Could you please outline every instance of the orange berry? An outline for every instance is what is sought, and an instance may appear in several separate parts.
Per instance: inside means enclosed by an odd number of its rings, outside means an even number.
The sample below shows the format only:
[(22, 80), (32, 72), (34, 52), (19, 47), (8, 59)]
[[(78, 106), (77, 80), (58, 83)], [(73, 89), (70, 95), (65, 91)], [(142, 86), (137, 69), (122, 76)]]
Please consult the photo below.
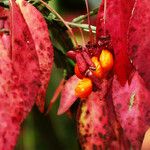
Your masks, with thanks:
[(103, 70), (99, 61), (98, 62), (98, 57), (95, 57), (95, 56), (91, 58), (92, 61), (95, 65), (96, 69), (97, 70), (93, 71), (93, 73), (96, 77), (101, 78), (103, 75)]
[(100, 58), (99, 58), (101, 66), (105, 71), (108, 71), (112, 69), (114, 63), (113, 56), (111, 52), (107, 50), (102, 50), (101, 55), (100, 53)]
[(77, 64), (75, 64), (74, 71), (77, 77), (81, 79), (84, 77), (80, 72)]
[(83, 78), (83, 79), (79, 81), (76, 88), (75, 87), (75, 92), (76, 96), (78, 96), (80, 98), (85, 98), (90, 95), (90, 94), (92, 91), (92, 81), (88, 78)]

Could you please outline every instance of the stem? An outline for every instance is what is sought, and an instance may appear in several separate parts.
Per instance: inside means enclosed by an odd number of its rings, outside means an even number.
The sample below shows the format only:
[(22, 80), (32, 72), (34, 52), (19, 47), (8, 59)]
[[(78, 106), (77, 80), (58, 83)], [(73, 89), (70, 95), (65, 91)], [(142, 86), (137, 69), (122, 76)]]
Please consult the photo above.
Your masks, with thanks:
[(85, 48), (86, 44), (85, 46), (85, 39), (82, 31), (80, 27), (79, 30), (81, 35), (83, 48)]
[(94, 41), (94, 40), (91, 27), (90, 17), (89, 12), (90, 12), (89, 9), (88, 0), (85, 0), (87, 12), (88, 21), (89, 27), (90, 40), (93, 45)]
[(107, 0), (104, 0), (104, 13), (103, 17), (104, 23), (104, 36), (106, 36), (106, 15), (107, 11), (106, 13), (107, 9)]
[[(89, 29), (83, 29), (84, 31), (89, 32)], [(96, 31), (93, 31), (91, 32), (96, 34)]]
[[(87, 24), (83, 24), (71, 22), (66, 21), (66, 25), (67, 24), (72, 27), (81, 28), (84, 30), (89, 32), (89, 25)], [(91, 25), (92, 32), (95, 33), (96, 33), (96, 27)], [(60, 21), (59, 19), (52, 18), (53, 20), (61, 22)], [(49, 18), (47, 17), (44, 18), (47, 19), (49, 22)]]
[(71, 35), (75, 43), (75, 44), (77, 48), (78, 44), (75, 37), (74, 33), (73, 33), (71, 28), (70, 28), (66, 22), (55, 10), (42, 0), (39, 0), (41, 3), (45, 5), (45, 7), (55, 14), (64, 24), (67, 28)]
[[(72, 22), (77, 23), (84, 21), (84, 18), (85, 20), (88, 16), (88, 14), (84, 14), (86, 15), (77, 16), (79, 17), (73, 19)], [(98, 9), (100, 8), (95, 8), (94, 10), (90, 11), (89, 15), (92, 16), (98, 13)]]
[(0, 28), (0, 33), (9, 33), (10, 32), (9, 29), (2, 28), (1, 30)]
[[(86, 30), (89, 29), (89, 25), (87, 24), (81, 24), (70, 22), (66, 22), (69, 26), (82, 28), (82, 29)], [(91, 30), (94, 31), (96, 31), (96, 27), (95, 26), (91, 26)]]

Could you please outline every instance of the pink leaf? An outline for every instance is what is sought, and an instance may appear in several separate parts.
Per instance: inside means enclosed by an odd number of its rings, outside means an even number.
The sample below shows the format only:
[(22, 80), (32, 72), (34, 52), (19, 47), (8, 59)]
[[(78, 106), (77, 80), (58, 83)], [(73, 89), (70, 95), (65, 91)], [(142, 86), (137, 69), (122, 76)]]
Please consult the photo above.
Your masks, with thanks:
[[(110, 35), (112, 44), (114, 50), (115, 60), (115, 70), (118, 79), (122, 85), (125, 84), (126, 80), (127, 80), (131, 70), (131, 65), (127, 55), (127, 31), (129, 23), (129, 21), (135, 0), (129, 0), (131, 1), (125, 0), (107, 0), (106, 11), (106, 13), (104, 13), (104, 0), (103, 1), (100, 7), (97, 18), (97, 32), (96, 30), (97, 37), (97, 41), (99, 44), (100, 38), (101, 36), (105, 36), (105, 34)], [(105, 21), (105, 25), (104, 22), (104, 17), (106, 18)]]
[(76, 101), (77, 97), (75, 94), (75, 89), (78, 83), (78, 82), (80, 79), (75, 76), (77, 75), (73, 75), (66, 83), (63, 89), (61, 94), (60, 105), (58, 111), (58, 113), (56, 114), (60, 115), (67, 111), (75, 101)]
[(150, 89), (150, 54), (149, 56), (150, 50), (150, 10), (149, 0), (142, 0), (144, 1), (137, 0), (135, 7), (135, 9), (133, 13), (133, 18), (132, 16), (129, 28), (129, 36), (128, 34), (129, 42), (129, 55), (131, 58), (135, 67), (141, 76), (144, 80), (148, 88)]
[(87, 71), (87, 66), (86, 62), (81, 53), (77, 53), (76, 56), (76, 60), (79, 70), (81, 73), (85, 73), (86, 69)]
[(137, 72), (136, 72), (133, 77), (130, 84), (127, 81), (124, 87), (122, 87), (115, 77), (113, 83), (113, 101), (115, 106), (115, 110), (117, 114), (119, 121), (120, 122), (125, 134), (131, 143), (133, 147), (133, 149), (140, 149), (143, 139), (144, 135), (146, 131), (149, 127), (150, 123), (150, 112), (149, 110), (150, 106), (150, 102), (149, 100), (150, 96), (150, 92), (145, 88), (145, 85), (142, 79), (138, 74)]
[(12, 122), (14, 121), (13, 118), (15, 115), (11, 112), (15, 101), (13, 98), (13, 94), (17, 96), (16, 99), (21, 101), (22, 99), (20, 98), (19, 100), (18, 95), (18, 91), (12, 89), (11, 86), (12, 82), (13, 82), (11, 78), (12, 72), (12, 64), (9, 56), (9, 52), (6, 48), (5, 50), (3, 43), (2, 45), (2, 40), (0, 37), (0, 149), (2, 150), (6, 149), (9, 150), (13, 148), (16, 142), (16, 136), (17, 136), (19, 132), (19, 128), (18, 123), (16, 126), (16, 122)]
[(2, 39), (0, 39), (0, 150), (12, 150), (16, 143), (20, 128), (20, 125), (27, 115), (31, 109), (33, 105), (38, 92), (40, 82), (39, 81), (39, 66), (37, 56), (32, 38), (28, 28), (21, 14), (21, 13), (14, 0), (11, 0), (10, 2), (11, 26), (11, 51), (5, 48), (3, 44)]
[[(16, 73), (16, 81), (18, 81), (18, 85), (16, 84), (17, 87), (20, 84), (21, 91), (23, 95), (21, 96), (25, 96), (27, 98), (26, 96), (32, 93), (27, 93), (28, 90), (28, 92), (32, 91), (33, 94), (37, 90), (36, 88), (37, 80), (39, 85), (39, 66), (37, 54), (35, 49), (34, 42), (32, 38), (31, 34), (27, 25), (19, 9), (14, 0), (12, 0), (10, 1), (11, 5), (11, 21), (10, 19), (11, 25), (11, 46), (12, 50), (11, 54), (14, 72)], [(29, 97), (29, 99), (34, 99), (31, 97)], [(35, 79), (35, 84), (34, 82)]]
[(81, 145), (82, 149), (87, 150), (93, 150), (97, 149), (101, 150), (109, 148), (109, 146), (111, 143), (111, 141), (113, 138), (112, 130), (109, 124), (107, 107), (106, 103), (104, 99), (100, 99), (100, 92), (92, 92), (87, 99), (81, 102), (81, 106), (79, 106), (78, 119), (78, 130), (79, 138)]
[(17, 0), (17, 2), (19, 6), (27, 24), (32, 35), (33, 41), (34, 39), (35, 46), (37, 53), (39, 61), (40, 69), (41, 73), (40, 77), (41, 83), (42, 84), (37, 98), (36, 103), (39, 108), (39, 109), (42, 113), (44, 110), (45, 98), (46, 94), (46, 90), (48, 86), (49, 81), (53, 63), (53, 50), (51, 42), (49, 36), (48, 28), (46, 23), (41, 13), (33, 6), (26, 1), (24, 0)]
[(112, 127), (116, 137), (112, 142), (109, 148), (109, 149), (114, 150), (126, 150), (130, 149), (130, 144), (128, 140), (125, 135), (124, 136), (123, 130), (118, 120), (116, 115), (115, 110), (113, 103), (112, 94), (112, 88), (108, 89), (110, 90), (107, 90), (106, 102), (108, 107), (107, 109), (108, 111), (108, 115), (109, 121)]

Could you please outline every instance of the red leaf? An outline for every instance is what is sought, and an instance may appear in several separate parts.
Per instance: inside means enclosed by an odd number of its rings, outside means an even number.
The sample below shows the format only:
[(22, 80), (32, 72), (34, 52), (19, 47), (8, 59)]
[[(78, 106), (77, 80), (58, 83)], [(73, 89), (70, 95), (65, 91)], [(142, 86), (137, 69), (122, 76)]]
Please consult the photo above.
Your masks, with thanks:
[(142, 0), (144, 1), (137, 0), (135, 7), (135, 9), (133, 13), (133, 18), (132, 16), (129, 28), (129, 36), (128, 34), (129, 42), (129, 55), (131, 58), (135, 67), (141, 76), (144, 80), (148, 88), (150, 89), (150, 54), (149, 56), (150, 50), (150, 18), (149, 20), (150, 9), (149, 0)]
[(41, 76), (40, 74), (41, 85), (42, 83), (36, 102), (37, 106), (38, 106), (40, 111), (43, 112), (44, 110), (45, 98), (46, 94), (46, 90), (48, 86), (49, 81), (53, 63), (53, 50), (51, 42), (49, 38), (49, 34), (47, 25), (41, 13), (33, 6), (26, 1), (24, 0), (17, 0), (19, 6), (27, 24), (32, 35), (33, 41), (34, 39), (35, 46), (37, 53), (39, 61)]
[(0, 38), (0, 96), (0, 150), (11, 150), (14, 148), (20, 128), (20, 125), (25, 118), (32, 107), (34, 103), (35, 98), (36, 98), (40, 83), (38, 79), (39, 77), (39, 68), (38, 61), (33, 41), (31, 35), (27, 26), (22, 16), (20, 11), (15, 2), (11, 0), (10, 2), (11, 18), (10, 23), (11, 21), (11, 50), (5, 49), (2, 43), (2, 41)]
[(120, 122), (125, 134), (131, 143), (133, 147), (133, 149), (140, 149), (143, 139), (144, 135), (146, 131), (149, 127), (150, 123), (150, 113), (149, 109), (150, 107), (150, 103), (149, 99), (150, 97), (150, 93), (145, 87), (145, 85), (142, 79), (138, 74), (137, 72), (136, 72), (133, 77), (129, 86), (128, 81), (123, 88), (115, 77), (113, 83), (113, 100), (118, 119), (119, 119), (119, 123)]
[[(12, 72), (12, 64), (9, 56), (9, 52), (6, 48), (5, 50), (3, 43), (2, 45), (2, 40), (0, 37), (0, 149), (2, 150), (7, 149), (9, 150), (15, 145), (16, 141), (16, 136), (18, 135), (19, 129), (18, 123), (17, 126), (13, 119), (14, 116), (12, 112), (11, 113), (13, 106), (14, 102), (15, 102), (13, 98), (16, 94), (16, 101), (21, 100), (21, 97), (19, 100), (18, 95), (18, 91), (12, 89), (11, 86), (12, 82), (11, 78)], [(13, 136), (11, 135), (14, 134)]]
[(86, 62), (81, 53), (77, 53), (76, 56), (76, 60), (79, 70), (81, 73), (85, 73), (85, 71), (86, 71), (88, 67)]
[[(126, 80), (127, 80), (131, 70), (131, 65), (127, 55), (127, 31), (129, 23), (129, 21), (135, 0), (130, 0), (130, 2), (127, 0), (107, 0), (107, 6), (106, 13), (105, 15), (104, 13), (104, 0), (103, 1), (100, 7), (97, 18), (97, 32), (96, 30), (98, 44), (101, 36), (105, 36), (105, 34), (108, 34), (111, 36), (111, 40), (114, 51), (115, 59), (115, 70), (118, 79), (122, 85), (125, 84)], [(104, 14), (106, 18), (105, 23), (104, 25), (104, 20), (103, 18)]]
[(67, 111), (75, 101), (76, 101), (77, 97), (75, 94), (75, 89), (78, 83), (78, 82), (80, 79), (75, 76), (77, 75), (73, 75), (66, 83), (62, 91), (61, 96), (59, 108), (57, 114), (60, 115)]
[[(23, 85), (23, 86), (19, 88), (22, 88), (21, 92), (25, 93), (25, 94), (21, 96), (28, 96), (26, 94), (27, 94), (31, 94), (31, 93), (26, 93), (26, 92), (32, 91), (34, 93), (33, 88), (36, 92), (36, 88), (31, 87), (34, 86), (35, 86), (37, 81), (38, 81), (39, 84), (39, 65), (37, 55), (32, 37), (27, 25), (19, 9), (14, 0), (12, 0), (10, 1), (11, 5), (11, 21), (10, 19), (11, 25), (11, 46), (12, 50), (11, 54), (13, 66), (13, 68), (16, 74), (16, 81), (20, 82), (17, 84)], [(29, 99), (33, 99), (31, 96)], [(23, 88), (25, 88), (24, 91), (23, 90)], [(34, 82), (35, 79), (35, 84)]]
[(126, 150), (130, 149), (130, 144), (128, 140), (125, 135), (124, 136), (123, 130), (118, 120), (116, 115), (115, 110), (113, 103), (112, 94), (112, 89), (111, 87), (108, 91), (107, 89), (107, 93), (106, 102), (108, 107), (107, 111), (108, 109), (108, 113), (109, 121), (112, 127), (116, 137), (112, 142), (109, 148), (109, 149), (114, 150)]
[(105, 100), (100, 98), (101, 93), (99, 92), (92, 92), (89, 97), (85, 100), (81, 102), (81, 105), (79, 105), (78, 118), (77, 117), (78, 125), (77, 123), (78, 127), (79, 138), (81, 145), (84, 150), (107, 149), (111, 143), (112, 137), (113, 139), (112, 130), (109, 124), (108, 117), (107, 106)]

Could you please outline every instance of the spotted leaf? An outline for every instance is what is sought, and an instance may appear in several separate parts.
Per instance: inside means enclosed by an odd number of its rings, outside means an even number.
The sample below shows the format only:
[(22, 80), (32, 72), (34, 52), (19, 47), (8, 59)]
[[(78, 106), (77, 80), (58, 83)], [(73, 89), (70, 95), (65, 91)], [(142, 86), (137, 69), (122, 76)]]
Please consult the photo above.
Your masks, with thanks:
[(37, 52), (40, 68), (41, 75), (40, 76), (41, 85), (38, 96), (36, 100), (36, 103), (39, 108), (39, 109), (42, 113), (44, 110), (45, 98), (46, 94), (46, 90), (48, 86), (49, 81), (53, 63), (53, 50), (51, 42), (49, 36), (48, 28), (46, 23), (42, 15), (36, 8), (26, 1), (24, 0), (17, 0), (17, 2), (19, 6), (27, 24), (32, 35), (33, 41), (34, 39), (35, 47)]
[(135, 67), (141, 76), (144, 80), (149, 90), (150, 88), (150, 68), (149, 70), (150, 64), (150, 54), (149, 56), (150, 50), (150, 28), (150, 18), (149, 20), (150, 9), (149, 0), (142, 0), (144, 1), (137, 0), (134, 11), (133, 12), (133, 16), (131, 19), (129, 27), (129, 32), (128, 36), (129, 40), (129, 55), (132, 60)]
[(11, 150), (14, 148), (20, 130), (20, 126), (23, 121), (31, 109), (33, 105), (38, 92), (40, 82), (38, 78), (39, 78), (39, 66), (37, 56), (34, 45), (34, 43), (28, 28), (22, 15), (14, 0), (10, 0), (10, 20), (11, 42), (10, 40), (11, 45), (11, 49), (6, 49), (0, 36), (0, 150)]
[(125, 134), (131, 143), (134, 150), (135, 149), (140, 149), (143, 139), (145, 133), (148, 128), (149, 128), (150, 124), (150, 111), (149, 113), (150, 103), (149, 99), (150, 97), (150, 93), (145, 87), (144, 81), (143, 80), (139, 75), (137, 72), (133, 75), (130, 85), (127, 81), (124, 87), (122, 87), (115, 77), (113, 83), (113, 100), (118, 119), (123, 129)]
[(84, 150), (107, 149), (109, 146), (113, 137), (112, 130), (109, 124), (108, 118), (108, 114), (107, 107), (106, 103), (104, 99), (100, 99), (101, 95), (100, 92), (92, 92), (86, 100), (82, 101), (78, 111), (78, 120), (77, 118), (78, 124), (78, 130), (79, 138), (81, 145), (82, 149)]
[(114, 132), (116, 138), (113, 140), (109, 148), (112, 150), (125, 150), (130, 149), (131, 145), (130, 145), (129, 141), (124, 133), (119, 121), (118, 121), (117, 117), (113, 103), (112, 94), (112, 87), (111, 89), (112, 79), (109, 84), (110, 84), (110, 88), (108, 88), (106, 98), (106, 102), (108, 107), (107, 111), (108, 109), (108, 117), (112, 128)]

